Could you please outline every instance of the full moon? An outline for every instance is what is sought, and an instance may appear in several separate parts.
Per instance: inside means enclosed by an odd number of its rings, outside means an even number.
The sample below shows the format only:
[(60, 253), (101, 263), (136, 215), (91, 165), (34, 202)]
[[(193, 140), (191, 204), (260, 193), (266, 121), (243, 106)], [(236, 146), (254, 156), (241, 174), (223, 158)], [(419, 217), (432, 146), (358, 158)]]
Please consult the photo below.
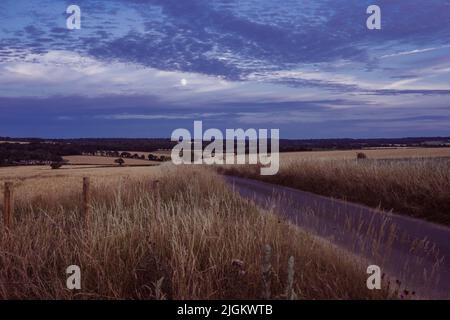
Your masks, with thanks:
[(186, 86), (188, 82), (184, 77), (182, 80), (181, 78), (181, 84), (182, 86)]

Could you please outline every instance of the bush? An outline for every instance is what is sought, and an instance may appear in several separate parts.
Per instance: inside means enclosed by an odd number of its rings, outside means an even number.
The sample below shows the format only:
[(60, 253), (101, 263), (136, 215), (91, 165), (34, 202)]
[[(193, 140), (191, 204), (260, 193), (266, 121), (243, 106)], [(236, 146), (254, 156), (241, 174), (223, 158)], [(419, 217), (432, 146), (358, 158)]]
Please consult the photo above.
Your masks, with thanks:
[(114, 162), (118, 164), (120, 166), (122, 166), (125, 162), (125, 160), (121, 158), (119, 158), (114, 161)]
[(64, 162), (54, 162), (50, 164), (52, 170), (53, 169), (58, 169), (62, 167), (63, 163)]
[(357, 158), (358, 160), (362, 159), (366, 159), (368, 158), (366, 154), (362, 152), (358, 152), (357, 154)]

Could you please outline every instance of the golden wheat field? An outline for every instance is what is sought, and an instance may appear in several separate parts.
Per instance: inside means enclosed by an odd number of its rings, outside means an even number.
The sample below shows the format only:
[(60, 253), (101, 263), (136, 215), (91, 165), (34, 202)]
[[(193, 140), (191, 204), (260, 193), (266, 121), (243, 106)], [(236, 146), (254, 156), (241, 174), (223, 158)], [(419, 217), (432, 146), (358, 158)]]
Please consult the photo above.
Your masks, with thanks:
[(355, 159), (358, 152), (362, 152), (366, 154), (369, 159), (391, 159), (414, 158), (423, 158), (450, 157), (450, 148), (408, 148), (383, 148), (373, 149), (351, 150), (316, 151), (294, 152), (281, 153), (281, 160), (287, 162), (287, 161), (303, 159), (327, 159), (342, 160)]
[[(322, 160), (326, 161), (331, 160), (352, 160), (356, 159), (358, 153), (364, 153), (368, 159), (375, 160), (417, 160), (421, 159), (450, 158), (450, 148), (416, 148), (406, 147), (404, 148), (380, 148), (366, 149), (344, 150), (303, 151), (295, 152), (283, 152), (279, 153), (280, 166), (285, 166), (300, 161), (309, 160), (313, 161)], [(235, 163), (239, 157), (242, 162), (246, 163), (250, 162), (248, 154), (244, 156), (235, 157)], [(224, 153), (224, 155), (218, 158), (225, 159), (230, 157), (233, 158), (233, 154)]]
[[(0, 299), (125, 299), (256, 299), (260, 298), (281, 299), (346, 299), (397, 298), (395, 290), (370, 291), (365, 287), (366, 271), (355, 257), (307, 234), (291, 224), (280, 220), (273, 213), (263, 211), (235, 194), (214, 171), (184, 167), (160, 166), (162, 167), (90, 168), (55, 170), (43, 167), (0, 168), (0, 181), (14, 181), (15, 208), (13, 226), (7, 231), (2, 228), (0, 239)], [(81, 192), (83, 176), (89, 176), (91, 181), (91, 212), (87, 226), (81, 222)], [(79, 265), (82, 271), (82, 289), (74, 293), (66, 288), (66, 266)]]
[(93, 177), (115, 177), (130, 176), (151, 175), (160, 171), (160, 166), (152, 166), (144, 167), (140, 166), (134, 167), (120, 167), (116, 166), (106, 167), (94, 165), (77, 165), (75, 166), (64, 166), (57, 170), (53, 170), (48, 166), (27, 166), (5, 167), (0, 167), (0, 182), (9, 181), (34, 181), (42, 179), (47, 179), (50, 181), (54, 178), (61, 178), (54, 181), (60, 181), (65, 179), (78, 178), (86, 176)]

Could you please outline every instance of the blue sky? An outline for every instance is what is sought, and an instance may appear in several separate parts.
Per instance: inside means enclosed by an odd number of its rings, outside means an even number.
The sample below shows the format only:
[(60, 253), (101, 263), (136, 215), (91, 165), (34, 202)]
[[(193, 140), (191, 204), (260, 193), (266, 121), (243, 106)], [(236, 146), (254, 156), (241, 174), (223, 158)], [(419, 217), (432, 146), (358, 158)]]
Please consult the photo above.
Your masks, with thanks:
[[(3, 0), (0, 4), (0, 136), (79, 137), (169, 137), (174, 129), (182, 127), (192, 129), (194, 120), (204, 120), (204, 127), (229, 128), (279, 128), (282, 138), (450, 136), (450, 0), (287, 0), (283, 1), (261, 0), (158, 0), (98, 1), (94, 0), (52, 1)], [(366, 25), (366, 8), (372, 4), (380, 5), (382, 12), (382, 30), (367, 30)], [(81, 30), (67, 30), (65, 10), (71, 3), (81, 7)]]

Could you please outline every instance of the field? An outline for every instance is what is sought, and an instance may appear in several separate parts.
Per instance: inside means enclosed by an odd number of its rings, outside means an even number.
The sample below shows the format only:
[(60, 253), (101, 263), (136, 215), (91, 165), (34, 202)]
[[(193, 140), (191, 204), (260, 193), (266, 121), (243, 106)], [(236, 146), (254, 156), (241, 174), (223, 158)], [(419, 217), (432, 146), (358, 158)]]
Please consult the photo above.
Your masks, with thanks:
[[(366, 270), (357, 258), (280, 220), (270, 212), (264, 212), (231, 191), (213, 171), (190, 168), (176, 168), (168, 165), (159, 167), (87, 168), (52, 170), (47, 167), (0, 168), (0, 182), (8, 180), (14, 182), (15, 210), (13, 227), (7, 231), (3, 227), (0, 236), (0, 299), (125, 299), (256, 299), (260, 298), (281, 299), (382, 299), (398, 297), (394, 290), (369, 291), (366, 287)], [(92, 184), (91, 213), (88, 226), (81, 223), (81, 176), (89, 176)], [(74, 264), (80, 266), (82, 271), (82, 289), (75, 292), (66, 289), (66, 267)]]
[(141, 166), (119, 167), (114, 167), (90, 165), (79, 165), (75, 166), (64, 166), (60, 169), (56, 170), (52, 170), (49, 166), (28, 166), (6, 167), (0, 167), (0, 183), (7, 181), (17, 182), (34, 181), (41, 181), (41, 179), (48, 181), (55, 179), (56, 183), (68, 178), (75, 178), (79, 179), (86, 176), (91, 177), (105, 178), (117, 176), (128, 176), (132, 177), (136, 176), (145, 175), (159, 171), (156, 166), (151, 166), (145, 167)]
[[(68, 161), (72, 165), (93, 165), (110, 166), (112, 165), (117, 167), (117, 163), (113, 162), (118, 158), (111, 157), (95, 156), (66, 156), (62, 158)], [(125, 161), (124, 165), (128, 166), (131, 165), (154, 165), (160, 162), (137, 159), (124, 159)]]
[(332, 151), (288, 153), (281, 154), (280, 161), (280, 172), (274, 176), (260, 176), (259, 166), (223, 166), (220, 171), (229, 174), (243, 176), (292, 187), (326, 196), (352, 201), (419, 218), (443, 224), (450, 226), (450, 148), (424, 148), (420, 149), (392, 149), (362, 150), (369, 158), (356, 161), (356, 151)]
[[(53, 170), (48, 166), (0, 167), (0, 192), (3, 192), (3, 182), (13, 182), (15, 211), (12, 228), (6, 230), (2, 225), (0, 239), (0, 299), (323, 299), (395, 299), (399, 297), (399, 287), (384, 285), (382, 290), (369, 291), (366, 287), (366, 262), (346, 251), (291, 224), (271, 211), (264, 210), (235, 193), (212, 168), (192, 166), (175, 167), (170, 162), (155, 166), (113, 166), (95, 161), (106, 157), (70, 158), (79, 164)], [(356, 151), (282, 153), (280, 173), (276, 176), (260, 177), (258, 166), (223, 166), (220, 171), (286, 185), (316, 193), (363, 203), (449, 225), (450, 183), (448, 149), (364, 150), (369, 159), (355, 160)], [(66, 267), (77, 264), (82, 269), (82, 289), (74, 293), (66, 288)], [(82, 222), (82, 177), (89, 177), (91, 182), (90, 213), (87, 224)]]
[(450, 157), (450, 148), (408, 148), (377, 148), (358, 150), (350, 150), (322, 151), (298, 152), (282, 153), (281, 158), (285, 163), (290, 160), (307, 159), (323, 159), (346, 160), (355, 159), (357, 153), (362, 152), (366, 154), (369, 159), (380, 159), (425, 158)]

